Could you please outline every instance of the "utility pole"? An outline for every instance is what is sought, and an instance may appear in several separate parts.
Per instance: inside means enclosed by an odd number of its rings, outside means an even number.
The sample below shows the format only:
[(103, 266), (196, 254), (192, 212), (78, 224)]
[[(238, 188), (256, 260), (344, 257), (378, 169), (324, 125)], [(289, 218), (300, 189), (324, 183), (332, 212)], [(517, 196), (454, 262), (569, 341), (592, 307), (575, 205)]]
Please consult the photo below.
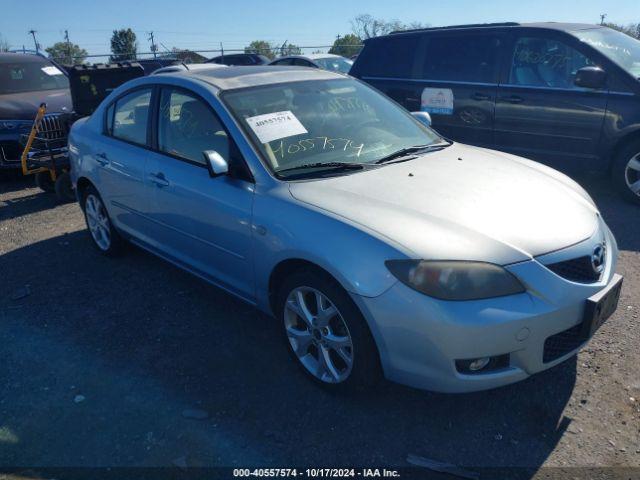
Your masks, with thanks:
[(32, 29), (28, 33), (32, 35), (33, 37), (34, 42), (36, 51), (36, 53), (39, 53), (39, 45), (36, 38), (36, 31)]
[(220, 42), (221, 54), (222, 60), (224, 60), (224, 50), (222, 42)]
[(74, 65), (74, 60), (72, 56), (72, 52), (70, 40), (69, 39), (68, 30), (64, 30), (65, 35), (65, 38), (67, 50), (68, 60), (70, 63), (70, 65)]
[(148, 40), (151, 42), (151, 51), (152, 51), (154, 55), (154, 59), (156, 58), (156, 54), (157, 48), (155, 44), (154, 37), (154, 33), (152, 30), (149, 34)]
[(604, 25), (605, 18), (607, 17), (607, 14), (601, 14), (600, 17), (601, 17), (601, 21), (600, 24), (603, 25)]

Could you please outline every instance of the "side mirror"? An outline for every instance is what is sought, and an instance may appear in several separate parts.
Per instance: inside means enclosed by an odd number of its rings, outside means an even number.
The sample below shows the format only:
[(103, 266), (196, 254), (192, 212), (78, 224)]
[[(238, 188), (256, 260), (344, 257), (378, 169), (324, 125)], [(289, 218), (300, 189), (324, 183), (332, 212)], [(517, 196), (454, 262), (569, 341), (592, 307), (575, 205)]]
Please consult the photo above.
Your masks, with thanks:
[(203, 153), (209, 172), (210, 176), (214, 177), (228, 174), (229, 168), (228, 162), (215, 150), (207, 150), (203, 152)]
[(430, 114), (426, 112), (420, 111), (411, 112), (411, 114), (420, 122), (427, 126), (427, 127), (431, 127), (432, 122)]
[(605, 87), (606, 72), (599, 67), (593, 66), (587, 66), (578, 70), (575, 77), (574, 84), (579, 87), (594, 89), (599, 89)]

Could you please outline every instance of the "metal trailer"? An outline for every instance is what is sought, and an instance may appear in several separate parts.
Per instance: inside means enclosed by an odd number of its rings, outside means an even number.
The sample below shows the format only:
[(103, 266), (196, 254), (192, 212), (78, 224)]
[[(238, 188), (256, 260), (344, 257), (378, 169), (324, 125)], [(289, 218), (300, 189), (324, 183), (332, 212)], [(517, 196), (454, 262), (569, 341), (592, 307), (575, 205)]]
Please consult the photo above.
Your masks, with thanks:
[(58, 199), (63, 202), (74, 201), (75, 197), (69, 173), (70, 166), (67, 143), (70, 126), (72, 122), (72, 115), (46, 115), (46, 104), (42, 103), (39, 107), (29, 135), (21, 135), (21, 142), (24, 146), (21, 158), (22, 175), (35, 175), (36, 185), (46, 192), (55, 192)]

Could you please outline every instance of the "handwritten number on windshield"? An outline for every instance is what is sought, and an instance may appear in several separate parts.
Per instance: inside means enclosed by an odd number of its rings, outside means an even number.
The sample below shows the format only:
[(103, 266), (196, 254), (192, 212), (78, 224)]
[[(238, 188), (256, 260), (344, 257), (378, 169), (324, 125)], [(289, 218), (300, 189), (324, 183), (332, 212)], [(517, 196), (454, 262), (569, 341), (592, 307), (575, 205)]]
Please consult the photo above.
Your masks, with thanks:
[(272, 144), (272, 150), (275, 155), (283, 158), (288, 155), (295, 155), (299, 153), (313, 150), (318, 151), (336, 150), (340, 149), (346, 152), (356, 152), (356, 158), (360, 156), (364, 147), (364, 143), (360, 144), (355, 143), (352, 139), (342, 138), (332, 138), (324, 136), (319, 136), (302, 139), (289, 144), (285, 144), (284, 140), (277, 141), (275, 149)]

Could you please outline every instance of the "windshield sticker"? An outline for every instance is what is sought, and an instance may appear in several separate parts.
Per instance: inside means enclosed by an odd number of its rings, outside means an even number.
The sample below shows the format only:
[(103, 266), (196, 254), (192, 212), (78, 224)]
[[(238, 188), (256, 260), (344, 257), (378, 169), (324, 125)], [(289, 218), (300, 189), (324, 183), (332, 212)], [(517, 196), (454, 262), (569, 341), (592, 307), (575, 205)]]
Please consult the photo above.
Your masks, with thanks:
[(301, 134), (309, 133), (306, 129), (291, 111), (282, 111), (255, 116), (245, 119), (262, 144), (266, 144), (272, 141)]
[(63, 72), (56, 67), (54, 66), (47, 66), (40, 69), (46, 74), (50, 76), (59, 75), (63, 75)]
[(424, 88), (421, 98), (421, 111), (435, 114), (452, 115), (454, 110), (454, 97), (451, 89), (433, 88)]

